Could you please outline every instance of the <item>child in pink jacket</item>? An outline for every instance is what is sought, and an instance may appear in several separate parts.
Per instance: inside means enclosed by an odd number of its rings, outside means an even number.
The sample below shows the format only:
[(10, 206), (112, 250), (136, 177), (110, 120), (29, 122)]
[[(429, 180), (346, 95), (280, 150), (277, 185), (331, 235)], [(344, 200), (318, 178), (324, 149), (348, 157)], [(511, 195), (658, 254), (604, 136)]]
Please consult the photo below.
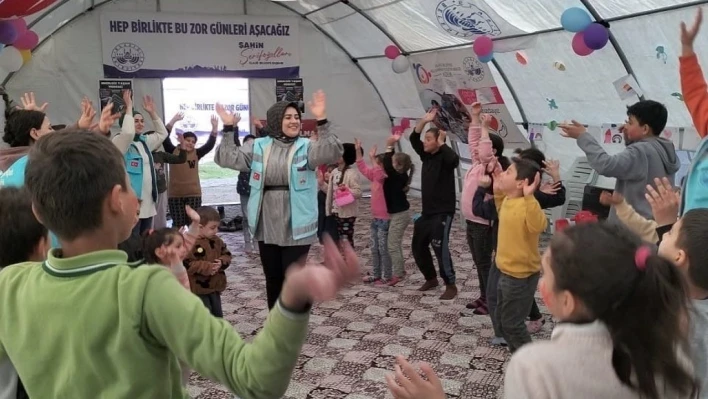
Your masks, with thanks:
[(465, 176), (461, 198), (462, 213), (466, 220), (466, 237), (478, 274), (480, 293), (480, 297), (467, 306), (477, 314), (484, 315), (488, 314), (486, 302), (486, 284), (492, 261), (493, 243), (492, 232), (489, 221), (473, 214), (473, 198), (478, 186), (479, 178), (486, 174), (494, 174), (501, 172), (502, 168), (497, 158), (502, 155), (504, 147), (503, 140), (495, 134), (489, 134), (488, 129), (489, 116), (481, 114), (482, 108), (480, 103), (474, 103), (472, 107), (472, 120), (469, 128), (468, 139), (469, 151), (471, 155), (472, 165)]
[(372, 217), (370, 239), (371, 256), (373, 265), (373, 275), (368, 275), (363, 278), (364, 282), (371, 283), (378, 285), (386, 285), (388, 281), (392, 278), (392, 264), (390, 256), (388, 252), (388, 233), (390, 218), (388, 212), (383, 189), (383, 183), (387, 176), (383, 168), (383, 154), (376, 155), (376, 145), (370, 149), (369, 153), (373, 166), (369, 167), (364, 161), (361, 149), (361, 142), (357, 139), (355, 142), (357, 158), (356, 163), (358, 169), (371, 183), (371, 207)]

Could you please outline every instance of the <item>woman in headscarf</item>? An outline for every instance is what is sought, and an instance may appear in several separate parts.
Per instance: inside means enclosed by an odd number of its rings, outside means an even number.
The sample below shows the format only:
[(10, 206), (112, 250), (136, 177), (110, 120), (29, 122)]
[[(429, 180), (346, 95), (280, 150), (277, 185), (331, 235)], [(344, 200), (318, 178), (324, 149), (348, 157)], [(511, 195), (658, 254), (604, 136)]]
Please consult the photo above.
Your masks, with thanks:
[(307, 256), (311, 244), (317, 241), (318, 214), (317, 203), (318, 184), (315, 171), (318, 166), (337, 162), (343, 153), (342, 142), (330, 131), (331, 127), (327, 119), (325, 93), (317, 91), (309, 103), (310, 111), (318, 122), (318, 140), (314, 141), (300, 136), (301, 116), (297, 103), (279, 101), (267, 111), (266, 136), (251, 140), (242, 145), (238, 138), (236, 125), (240, 120), (240, 116), (229, 112), (221, 105), (217, 103), (217, 111), (224, 125), (224, 136), (216, 151), (214, 162), (220, 166), (240, 171), (251, 170), (250, 185), (251, 189), (248, 207), (248, 228), (258, 243), (261, 261), (266, 279), (266, 289), (269, 309), (273, 307), (279, 297), (288, 266)]

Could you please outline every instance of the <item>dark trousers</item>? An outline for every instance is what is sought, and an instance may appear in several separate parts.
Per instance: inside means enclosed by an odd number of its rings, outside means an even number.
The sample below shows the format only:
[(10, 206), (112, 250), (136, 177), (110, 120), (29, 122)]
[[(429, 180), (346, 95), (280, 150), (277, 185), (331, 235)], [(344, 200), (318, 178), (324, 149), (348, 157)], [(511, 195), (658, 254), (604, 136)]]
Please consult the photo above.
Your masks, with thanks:
[(168, 206), (171, 218), (173, 222), (172, 227), (178, 229), (190, 224), (192, 222), (187, 215), (185, 209), (187, 205), (196, 210), (198, 208), (202, 206), (202, 196), (196, 197), (186, 197), (168, 198)]
[(262, 241), (258, 241), (261, 262), (266, 280), (266, 288), (268, 308), (272, 310), (280, 295), (285, 278), (287, 269), (294, 263), (307, 257), (310, 247), (309, 245), (293, 246), (287, 246), (285, 247), (272, 244), (266, 244)]
[(198, 297), (201, 299), (205, 306), (210, 312), (214, 316), (219, 318), (223, 318), (223, 314), (221, 298), (221, 294), (219, 292), (215, 292), (210, 294), (198, 294)]
[(501, 328), (502, 336), (506, 341), (512, 353), (519, 349), (523, 345), (531, 342), (531, 337), (527, 329), (525, 322), (534, 301), (534, 296), (538, 283), (540, 273), (536, 273), (526, 278), (515, 278), (504, 273), (500, 273), (498, 285), (497, 307), (495, 315)]
[(496, 262), (492, 262), (487, 282), (487, 286), (486, 297), (488, 313), (491, 319), (495, 337), (503, 337), (499, 320), (496, 316), (497, 308), (498, 285), (500, 274), (500, 272), (495, 263)]
[(456, 278), (449, 248), (449, 235), (453, 219), (453, 215), (441, 214), (435, 215), (424, 215), (418, 218), (414, 223), (414, 229), (411, 248), (416, 264), (426, 280), (432, 280), (437, 278), (437, 275), (429, 247), (432, 246), (439, 265), (439, 272), (446, 285), (455, 284)]
[(354, 229), (356, 221), (356, 217), (342, 218), (335, 216), (337, 232), (339, 239), (347, 239), (352, 247), (354, 247)]
[(470, 221), (466, 221), (466, 237), (468, 245), (472, 254), (474, 263), (477, 270), (481, 299), (486, 299), (487, 286), (492, 260), (493, 244), (492, 229), (489, 225), (485, 225)]
[(322, 242), (322, 237), (325, 231), (326, 225), (325, 226), (326, 218), (326, 193), (320, 190), (319, 189), (317, 199), (318, 197), (318, 228), (317, 235), (321, 244)]
[(143, 218), (139, 219), (139, 222), (135, 225), (133, 230), (132, 233), (134, 235), (140, 236), (144, 233), (152, 228), (152, 223), (153, 219), (154, 218), (151, 217), (147, 218)]

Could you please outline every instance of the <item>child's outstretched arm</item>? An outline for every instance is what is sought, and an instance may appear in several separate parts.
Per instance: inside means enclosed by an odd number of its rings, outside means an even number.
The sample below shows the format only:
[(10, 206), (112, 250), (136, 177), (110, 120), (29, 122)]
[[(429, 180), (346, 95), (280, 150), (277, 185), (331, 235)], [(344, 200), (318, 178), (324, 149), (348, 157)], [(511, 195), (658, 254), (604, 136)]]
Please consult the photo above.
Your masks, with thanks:
[(188, 205), (185, 207), (186, 215), (191, 219), (191, 223), (188, 230), (183, 233), (184, 244), (185, 246), (185, 251), (187, 254), (191, 253), (197, 240), (199, 236), (200, 228), (200, 217), (198, 213)]
[[(268, 316), (263, 328), (250, 343), (244, 342), (228, 321), (214, 318), (195, 295), (185, 292), (175, 281), (174, 277), (160, 268), (151, 269), (152, 274), (145, 284), (140, 313), (140, 335), (148, 342), (163, 346), (205, 377), (221, 383), (241, 398), (279, 398), (283, 396), (289, 384), (308, 330), (309, 304), (334, 299), (339, 290), (360, 276), (358, 256), (348, 244), (344, 243), (345, 255), (339, 254), (337, 245), (328, 237), (325, 241), (325, 257), (327, 266), (311, 264), (303, 265), (293, 265), (289, 268), (280, 298)], [(185, 320), (190, 320), (197, 328), (185, 328)], [(5, 354), (0, 344), (0, 358)]]
[(479, 155), (479, 146), (482, 135), (482, 123), (481, 114), (482, 110), (481, 103), (477, 102), (472, 105), (471, 122), (468, 131), (468, 149), (470, 153), (471, 161), (473, 165), (480, 162)]
[(633, 207), (628, 203), (623, 196), (616, 191), (612, 193), (603, 190), (600, 197), (600, 203), (606, 206), (613, 206), (616, 212), (618, 219), (626, 226), (645, 241), (651, 243), (656, 243), (659, 239), (656, 231), (657, 225), (655, 221), (646, 219), (635, 211)]
[(684, 101), (692, 118), (694, 124), (701, 138), (705, 137), (708, 133), (708, 88), (697, 56), (694, 51), (694, 42), (702, 23), (702, 10), (699, 6), (694, 24), (688, 29), (682, 21), (681, 26), (682, 55), (680, 58), (680, 70), (681, 88)]
[[(361, 143), (359, 139), (355, 139), (356, 165), (360, 173), (366, 177), (370, 181), (375, 182), (373, 181), (382, 182), (386, 177), (386, 172), (381, 168), (373, 168), (368, 166), (364, 160), (363, 156), (361, 152)], [(371, 156), (371, 153), (376, 154), (376, 146), (373, 146), (370, 151), (369, 155)]]

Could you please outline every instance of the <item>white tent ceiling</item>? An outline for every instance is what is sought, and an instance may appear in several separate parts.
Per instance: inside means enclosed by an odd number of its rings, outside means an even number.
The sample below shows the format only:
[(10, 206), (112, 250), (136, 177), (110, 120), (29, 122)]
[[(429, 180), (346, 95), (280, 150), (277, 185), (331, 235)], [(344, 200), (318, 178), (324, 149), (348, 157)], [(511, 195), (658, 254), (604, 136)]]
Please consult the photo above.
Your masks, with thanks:
[[(690, 119), (682, 102), (671, 94), (680, 91), (678, 76), (678, 23), (692, 17), (695, 7), (708, 1), (666, 0), (462, 0), (472, 2), (489, 13), (503, 31), (495, 40), (525, 37), (536, 39), (526, 51), (530, 63), (524, 67), (516, 61), (514, 52), (497, 54), (492, 70), (516, 122), (545, 122), (575, 116), (590, 124), (624, 120), (624, 103), (618, 97), (611, 82), (629, 73), (634, 75), (648, 98), (664, 102), (670, 110), (670, 126), (690, 126)], [(395, 117), (416, 117), (422, 110), (409, 75), (395, 75), (390, 68), (390, 61), (383, 56), (383, 48), (394, 43), (406, 54), (468, 46), (474, 37), (457, 37), (446, 32), (436, 20), (434, 9), (439, 2), (455, 3), (459, 0), (297, 0), (273, 2), (309, 20), (347, 54), (377, 90), (390, 116)], [(589, 57), (581, 58), (573, 54), (569, 44), (571, 35), (560, 28), (559, 15), (569, 6), (584, 6), (598, 17), (611, 23), (614, 43)], [(60, 0), (55, 5), (26, 19), (44, 41), (66, 24), (86, 12), (120, 0)], [(145, 0), (146, 5), (160, 11), (170, 12), (170, 1)], [(194, 1), (194, 12), (209, 12), (208, 1)], [(248, 12), (247, 5), (252, 3), (234, 0), (235, 13)], [(667, 62), (656, 57), (656, 46), (665, 46)], [(548, 109), (547, 98), (555, 99), (561, 111)], [(564, 73), (551, 67), (557, 60), (567, 65)], [(708, 40), (705, 34), (699, 38), (698, 47), (708, 49)], [(190, 7), (184, 2), (178, 6), (181, 13)]]

